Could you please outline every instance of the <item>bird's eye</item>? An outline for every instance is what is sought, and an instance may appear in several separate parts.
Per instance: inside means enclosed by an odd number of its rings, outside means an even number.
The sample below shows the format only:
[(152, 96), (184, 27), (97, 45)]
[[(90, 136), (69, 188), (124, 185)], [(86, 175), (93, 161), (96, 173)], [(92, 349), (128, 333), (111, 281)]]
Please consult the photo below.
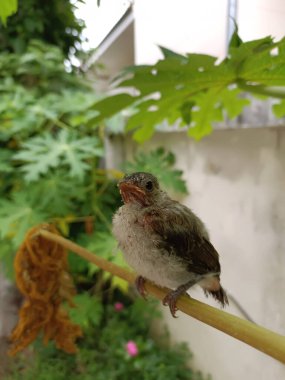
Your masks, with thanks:
[(148, 183), (147, 181), (145, 187), (148, 191), (152, 191), (153, 189), (153, 185), (152, 181), (148, 181)]

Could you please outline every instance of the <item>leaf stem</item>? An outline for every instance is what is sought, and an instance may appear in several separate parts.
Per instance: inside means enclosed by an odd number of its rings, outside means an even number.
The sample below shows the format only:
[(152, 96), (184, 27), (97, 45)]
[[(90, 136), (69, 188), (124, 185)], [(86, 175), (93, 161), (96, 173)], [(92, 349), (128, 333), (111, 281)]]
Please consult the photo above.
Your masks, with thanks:
[[(178, 309), (192, 317), (225, 333), (237, 339), (278, 360), (285, 364), (285, 337), (261, 326), (256, 325), (249, 321), (243, 319), (205, 304), (186, 295), (179, 298), (177, 305)], [(92, 262), (100, 268), (113, 274), (134, 285), (136, 274), (129, 271), (115, 264), (101, 258), (69, 240), (48, 231), (44, 229), (40, 229), (38, 234), (47, 239), (63, 246), (67, 249), (74, 252), (86, 260)], [(147, 281), (145, 287), (147, 292), (162, 300), (170, 290), (165, 288), (158, 287), (152, 283)]]
[(255, 85), (251, 84), (253, 85), (248, 84), (244, 81), (239, 80), (238, 82), (237, 80), (237, 84), (239, 88), (250, 93), (255, 93), (260, 95), (264, 95), (264, 96), (277, 98), (281, 99), (285, 99), (285, 86), (279, 87), (275, 86)]

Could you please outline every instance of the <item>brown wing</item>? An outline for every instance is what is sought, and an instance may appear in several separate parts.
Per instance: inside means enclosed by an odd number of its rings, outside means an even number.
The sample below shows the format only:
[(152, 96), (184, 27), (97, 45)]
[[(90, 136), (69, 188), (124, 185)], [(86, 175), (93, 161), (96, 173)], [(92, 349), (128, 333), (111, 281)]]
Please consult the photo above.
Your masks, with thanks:
[(175, 202), (175, 207), (169, 207), (162, 209), (154, 209), (145, 215), (144, 219), (147, 226), (151, 229), (160, 237), (157, 244), (161, 248), (185, 261), (189, 271), (199, 274), (216, 273), (220, 273), (220, 266), (218, 253), (213, 246), (199, 229), (201, 222), (189, 209)]

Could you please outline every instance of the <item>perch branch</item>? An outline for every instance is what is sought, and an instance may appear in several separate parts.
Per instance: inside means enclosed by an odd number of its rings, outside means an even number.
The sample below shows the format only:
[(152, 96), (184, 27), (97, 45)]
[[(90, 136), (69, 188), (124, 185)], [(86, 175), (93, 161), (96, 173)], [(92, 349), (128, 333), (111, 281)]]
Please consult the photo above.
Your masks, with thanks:
[[(267, 329), (215, 308), (201, 302), (185, 295), (179, 298), (177, 305), (178, 309), (192, 317), (225, 333), (237, 339), (278, 360), (285, 364), (285, 337)], [(80, 246), (60, 236), (54, 234), (43, 229), (38, 232), (43, 237), (57, 243), (63, 246), (67, 249), (77, 254), (86, 260), (93, 263), (102, 269), (111, 273), (119, 277), (132, 284), (135, 282), (136, 275), (133, 273), (97, 256)], [(162, 300), (169, 291), (167, 288), (160, 288), (149, 282), (146, 282), (145, 287), (148, 293), (153, 295), (159, 299)]]

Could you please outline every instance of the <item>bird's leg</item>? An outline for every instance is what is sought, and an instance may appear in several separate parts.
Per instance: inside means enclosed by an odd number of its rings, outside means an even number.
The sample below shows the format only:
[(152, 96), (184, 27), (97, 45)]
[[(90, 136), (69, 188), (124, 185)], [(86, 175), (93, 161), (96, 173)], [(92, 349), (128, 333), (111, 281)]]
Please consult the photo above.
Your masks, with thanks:
[(176, 303), (179, 297), (183, 294), (185, 294), (188, 289), (194, 285), (197, 281), (194, 281), (192, 280), (180, 286), (176, 289), (172, 291), (171, 291), (164, 297), (163, 302), (162, 300), (164, 306), (167, 306), (168, 304), (171, 313), (174, 318), (176, 318), (176, 316), (175, 314), (177, 310)]
[(137, 276), (135, 280), (135, 284), (136, 288), (141, 296), (145, 299), (146, 299), (147, 292), (146, 291), (144, 285), (145, 285), (145, 281), (146, 281), (144, 277), (140, 276)]

